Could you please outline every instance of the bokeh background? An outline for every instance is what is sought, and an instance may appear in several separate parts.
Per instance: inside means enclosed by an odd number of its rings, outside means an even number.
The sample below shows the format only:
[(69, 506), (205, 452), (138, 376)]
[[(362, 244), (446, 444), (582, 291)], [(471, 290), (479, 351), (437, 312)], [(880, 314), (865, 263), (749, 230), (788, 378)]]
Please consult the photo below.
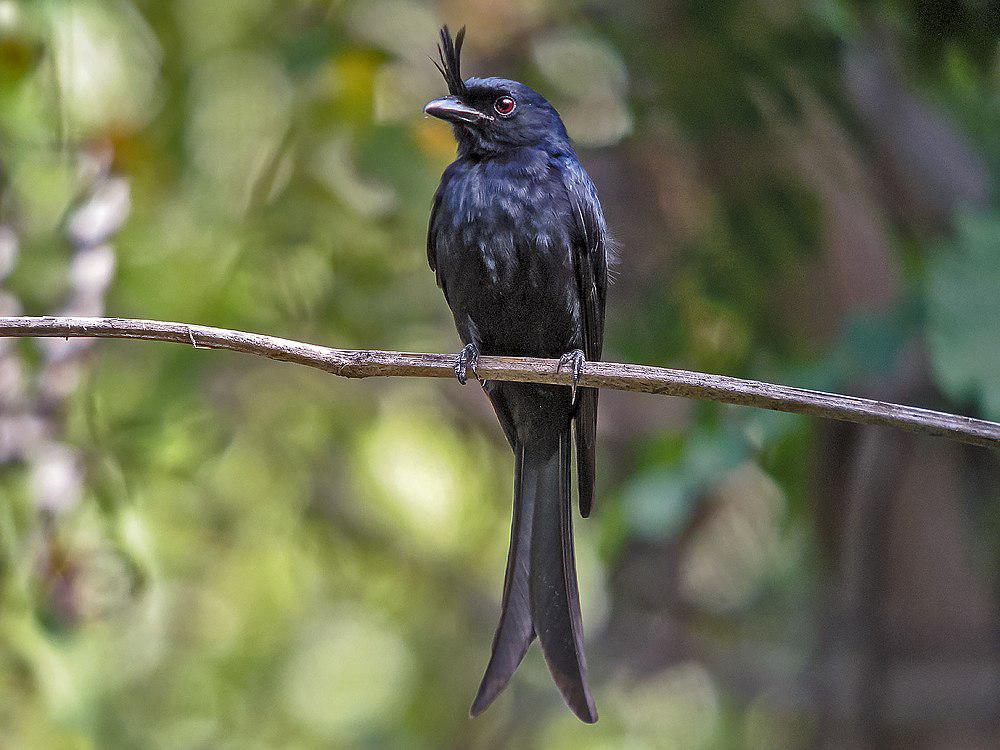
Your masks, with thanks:
[[(465, 715), (490, 649), (508, 540), (512, 460), (481, 392), (449, 381), (351, 380), (244, 356), (156, 342), (0, 341), (0, 748), (536, 747), (541, 748), (994, 748), (1000, 746), (1000, 463), (997, 453), (912, 434), (675, 399), (609, 392), (602, 398), (598, 512), (576, 528), (589, 662), (602, 721), (585, 728), (564, 709), (536, 647), (496, 706), (475, 722)], [(429, 59), (439, 22), (469, 26), (465, 73), (513, 76), (537, 87), (558, 106), (599, 189), (622, 254), (610, 298), (607, 359), (682, 367), (857, 394), (1000, 420), (1000, 66), (997, 5), (984, 1), (727, 0), (722, 2), (314, 0), (0, 0), (0, 306), (4, 314), (115, 314), (240, 328), (344, 347), (454, 352), (459, 342), (424, 255), (430, 197), (455, 148), (447, 126), (421, 116), (421, 105), (444, 89)]]

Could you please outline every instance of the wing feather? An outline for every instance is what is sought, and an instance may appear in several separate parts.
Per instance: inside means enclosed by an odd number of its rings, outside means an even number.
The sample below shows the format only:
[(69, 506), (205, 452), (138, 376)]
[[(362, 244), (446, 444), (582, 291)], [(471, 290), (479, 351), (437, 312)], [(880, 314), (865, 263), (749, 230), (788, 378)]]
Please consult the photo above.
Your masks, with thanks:
[[(575, 158), (562, 160), (559, 169), (574, 217), (575, 230), (571, 247), (580, 305), (585, 357), (590, 361), (598, 361), (602, 357), (608, 273), (608, 243), (606, 225), (596, 190), (583, 168)], [(593, 508), (596, 473), (596, 435), (598, 390), (582, 387), (578, 392), (578, 404), (574, 420), (577, 455), (580, 511), (582, 516), (587, 517)]]

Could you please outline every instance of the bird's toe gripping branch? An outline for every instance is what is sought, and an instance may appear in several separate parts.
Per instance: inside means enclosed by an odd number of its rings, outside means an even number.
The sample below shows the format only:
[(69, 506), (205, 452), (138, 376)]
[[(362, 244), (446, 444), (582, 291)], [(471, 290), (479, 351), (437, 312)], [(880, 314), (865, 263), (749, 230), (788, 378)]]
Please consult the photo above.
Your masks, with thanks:
[(557, 369), (557, 373), (562, 371), (565, 366), (571, 368), (572, 378), (572, 400), (575, 405), (576, 398), (577, 384), (582, 373), (583, 367), (586, 361), (584, 351), (577, 349), (561, 355)]
[(461, 385), (465, 385), (467, 381), (467, 374), (470, 370), (480, 383), (483, 381), (479, 378), (477, 369), (479, 357), (479, 351), (475, 344), (470, 343), (466, 345), (458, 355), (454, 369), (456, 377)]

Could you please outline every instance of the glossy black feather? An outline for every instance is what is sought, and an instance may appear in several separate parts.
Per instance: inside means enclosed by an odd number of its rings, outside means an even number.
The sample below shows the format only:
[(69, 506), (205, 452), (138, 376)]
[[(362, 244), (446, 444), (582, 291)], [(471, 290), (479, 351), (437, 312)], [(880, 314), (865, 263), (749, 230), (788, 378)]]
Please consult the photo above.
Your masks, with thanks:
[[(523, 485), (524, 447), (517, 447), (515, 457), (514, 499), (511, 537), (501, 610), (501, 616), (493, 642), (491, 657), (470, 711), (473, 717), (485, 710), (506, 686), (523, 658), (535, 636), (530, 597), (531, 547), (536, 492), (526, 492)], [(535, 475), (538, 471), (532, 466), (529, 473)]]
[(440, 63), (432, 60), (445, 79), (450, 93), (460, 97), (466, 94), (465, 84), (461, 74), (461, 52), (466, 30), (464, 25), (459, 31), (454, 41), (446, 24), (440, 31), (440, 42), (438, 46), (438, 52)]
[[(427, 244), (428, 261), (450, 307), (463, 344), (472, 344), (483, 354), (556, 358), (580, 348), (588, 359), (600, 359), (603, 338), (607, 276), (607, 234), (596, 191), (573, 150), (558, 112), (541, 96), (521, 83), (499, 78), (470, 78), (458, 84), (462, 33), (454, 42), (443, 28), (439, 65), (452, 96), (427, 109), (452, 122), (458, 143), (458, 159), (446, 169), (433, 201)], [(575, 437), (581, 514), (589, 515), (594, 503), (597, 391), (580, 388), (575, 402), (569, 387), (489, 381), (484, 386), (515, 456), (515, 493), (511, 540), (500, 619), (490, 660), (471, 712), (477, 715), (504, 689), (537, 633), (553, 678), (570, 708), (584, 721), (597, 720), (587, 681), (573, 549), (570, 462)], [(499, 97), (512, 97), (518, 106), (507, 117), (493, 107)]]
[[(608, 267), (605, 226), (599, 201), (591, 181), (578, 163), (567, 165), (563, 173), (565, 187), (576, 218), (576, 233), (573, 238), (573, 253), (578, 291), (583, 315), (584, 349), (587, 360), (599, 361), (602, 357)], [(596, 473), (596, 441), (598, 389), (580, 388), (578, 394), (578, 400), (574, 426), (578, 466), (579, 506), (582, 517), (588, 517), (593, 510)]]
[(577, 717), (590, 724), (597, 721), (597, 712), (587, 683), (580, 606), (574, 558), (570, 477), (571, 443), (568, 429), (553, 440), (533, 446), (534, 456), (526, 449), (526, 472), (534, 470), (538, 496), (534, 504), (531, 556), (530, 595), (533, 623), (551, 674), (567, 704)]

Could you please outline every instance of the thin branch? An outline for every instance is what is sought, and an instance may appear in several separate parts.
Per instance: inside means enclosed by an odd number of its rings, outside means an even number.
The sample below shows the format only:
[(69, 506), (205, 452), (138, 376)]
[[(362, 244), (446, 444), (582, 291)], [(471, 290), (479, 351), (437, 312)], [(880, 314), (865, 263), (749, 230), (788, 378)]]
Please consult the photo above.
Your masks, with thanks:
[[(579, 385), (684, 397), (802, 414), (857, 423), (889, 426), (943, 437), (973, 445), (1000, 448), (1000, 424), (972, 418), (879, 401), (696, 372), (630, 364), (586, 362)], [(167, 341), (202, 348), (231, 350), (309, 366), (344, 377), (359, 378), (377, 376), (454, 377), (455, 355), (336, 349), (254, 333), (172, 322), (115, 318), (50, 317), (0, 317), (0, 337), (94, 337)], [(479, 359), (478, 372), (483, 379), (560, 384), (570, 384), (570, 373), (564, 368), (560, 373), (557, 360), (485, 356)]]

